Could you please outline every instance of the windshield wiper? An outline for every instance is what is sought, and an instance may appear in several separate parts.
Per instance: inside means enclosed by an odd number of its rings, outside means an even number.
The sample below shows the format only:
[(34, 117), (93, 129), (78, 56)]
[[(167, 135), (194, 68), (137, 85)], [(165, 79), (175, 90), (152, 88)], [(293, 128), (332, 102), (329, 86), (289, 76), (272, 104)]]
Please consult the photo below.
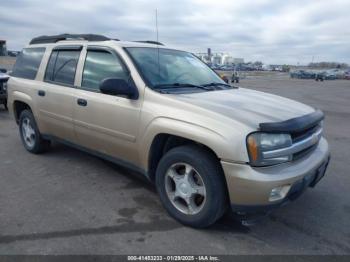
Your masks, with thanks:
[(180, 87), (189, 87), (201, 89), (208, 91), (211, 91), (215, 89), (208, 87), (210, 86), (196, 85), (188, 83), (174, 83), (172, 84), (163, 84), (155, 85), (154, 88), (157, 89), (168, 89)]
[(201, 85), (204, 87), (208, 87), (223, 86), (232, 88), (232, 86), (228, 84), (217, 82), (212, 82), (212, 83)]

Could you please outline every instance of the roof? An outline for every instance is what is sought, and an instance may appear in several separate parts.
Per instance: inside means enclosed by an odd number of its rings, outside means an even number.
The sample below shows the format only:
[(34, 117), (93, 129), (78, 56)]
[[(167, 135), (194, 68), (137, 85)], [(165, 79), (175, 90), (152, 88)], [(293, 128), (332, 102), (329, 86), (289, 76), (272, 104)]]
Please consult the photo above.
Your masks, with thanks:
[(126, 47), (143, 47), (164, 48), (169, 48), (169, 47), (153, 44), (141, 42), (127, 41), (118, 41), (114, 40), (100, 41), (95, 41), (75, 40), (66, 40), (62, 41), (59, 41), (55, 43), (49, 43), (31, 44), (26, 47), (55, 47), (59, 45), (80, 45), (84, 44), (95, 45), (113, 46)]
[(29, 44), (36, 44), (51, 43), (55, 43), (59, 41), (71, 39), (76, 39), (90, 41), (102, 41), (111, 40), (111, 38), (105, 37), (107, 36), (92, 34), (61, 34), (57, 35), (45, 35), (33, 38), (30, 42)]
[[(74, 35), (73, 34), (74, 38), (63, 39), (59, 39), (55, 40), (55, 43), (52, 39), (50, 43), (41, 43), (42, 41), (30, 41), (35, 42), (26, 46), (26, 48), (41, 47), (51, 47), (53, 48), (57, 46), (68, 45), (83, 45), (87, 44), (91, 45), (113, 47), (111, 48), (118, 47), (144, 47), (164, 49), (170, 49), (174, 50), (183, 51), (181, 49), (165, 46), (163, 44), (156, 41), (147, 40), (143, 41), (122, 41), (115, 39), (107, 38), (107, 40), (103, 40), (101, 37), (99, 41), (92, 41), (92, 38), (88, 39), (89, 40), (75, 37), (83, 35)], [(58, 35), (53, 37), (59, 38), (62, 35)], [(47, 36), (50, 37), (52, 36)]]
[[(60, 34), (58, 35), (45, 35), (33, 38), (30, 42), (29, 44), (31, 45), (38, 44), (53, 44), (64, 41), (80, 41), (97, 42), (110, 41), (114, 40), (115, 41), (119, 41), (119, 39), (110, 38), (103, 35), (91, 34)], [(135, 42), (148, 44), (157, 45), (164, 45), (161, 43), (156, 41), (146, 40), (140, 40), (138, 41), (133, 41)]]

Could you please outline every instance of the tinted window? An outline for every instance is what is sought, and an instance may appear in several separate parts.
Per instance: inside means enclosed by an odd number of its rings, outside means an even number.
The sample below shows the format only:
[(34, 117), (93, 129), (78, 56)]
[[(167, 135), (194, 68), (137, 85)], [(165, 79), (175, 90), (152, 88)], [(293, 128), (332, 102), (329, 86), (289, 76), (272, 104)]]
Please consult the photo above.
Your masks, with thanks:
[(58, 53), (58, 51), (53, 51), (50, 57), (49, 61), (47, 65), (45, 76), (45, 81), (53, 81), (52, 75), (53, 77), (53, 72), (57, 57)]
[(99, 85), (102, 80), (108, 78), (119, 78), (124, 79), (128, 82), (128, 75), (125, 71), (120, 60), (117, 56), (105, 51), (88, 51), (85, 63), (83, 72), (82, 87), (95, 90), (99, 90)]
[(26, 48), (21, 52), (17, 58), (16, 62), (14, 66), (13, 71), (11, 75), (17, 77), (34, 80), (36, 76), (39, 67), (43, 56), (45, 52), (45, 48)]
[(65, 84), (70, 85), (74, 85), (75, 73), (78, 61), (80, 55), (80, 51), (72, 50), (60, 50), (58, 51), (53, 51), (50, 57), (47, 67), (45, 76), (45, 80)]

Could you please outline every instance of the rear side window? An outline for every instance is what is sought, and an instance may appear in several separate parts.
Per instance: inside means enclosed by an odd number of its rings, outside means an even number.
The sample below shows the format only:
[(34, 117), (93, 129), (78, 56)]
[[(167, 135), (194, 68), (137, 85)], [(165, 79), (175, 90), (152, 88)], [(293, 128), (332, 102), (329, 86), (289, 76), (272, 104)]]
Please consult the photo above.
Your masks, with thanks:
[(80, 49), (79, 51), (75, 50), (54, 50), (51, 55), (46, 69), (45, 77), (45, 81), (59, 83), (67, 85), (74, 85), (75, 73), (80, 54)]
[(99, 51), (91, 50), (87, 52), (83, 73), (82, 87), (96, 91), (99, 91), (99, 86), (101, 81), (107, 78), (119, 78), (124, 79), (128, 82), (129, 77), (127, 72), (125, 71), (121, 61), (117, 56), (105, 51)]
[(11, 75), (15, 77), (23, 78), (27, 79), (34, 80), (38, 71), (42, 58), (45, 52), (45, 48), (25, 48), (27, 49), (23, 49), (19, 56), (18, 56)]

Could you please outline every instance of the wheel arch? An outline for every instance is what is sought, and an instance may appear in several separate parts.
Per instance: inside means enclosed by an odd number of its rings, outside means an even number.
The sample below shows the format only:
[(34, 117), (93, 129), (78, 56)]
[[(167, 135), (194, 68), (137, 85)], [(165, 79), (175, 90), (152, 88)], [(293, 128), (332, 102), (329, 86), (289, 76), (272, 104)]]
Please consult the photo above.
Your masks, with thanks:
[(32, 98), (28, 95), (24, 93), (16, 91), (15, 91), (12, 96), (12, 100), (10, 108), (11, 108), (13, 115), (18, 125), (20, 115), (23, 110), (27, 109), (30, 110), (35, 116), (35, 112), (33, 110), (34, 106), (33, 108)]
[(142, 165), (147, 172), (150, 180), (154, 182), (155, 172), (158, 164), (162, 156), (172, 148), (188, 144), (192, 144), (202, 148), (214, 156), (219, 161), (226, 153), (224, 145), (228, 143), (221, 135), (207, 128), (199, 126), (189, 123), (171, 119), (162, 118), (155, 121), (149, 126), (143, 136), (141, 149), (142, 155), (141, 157), (142, 161)]

